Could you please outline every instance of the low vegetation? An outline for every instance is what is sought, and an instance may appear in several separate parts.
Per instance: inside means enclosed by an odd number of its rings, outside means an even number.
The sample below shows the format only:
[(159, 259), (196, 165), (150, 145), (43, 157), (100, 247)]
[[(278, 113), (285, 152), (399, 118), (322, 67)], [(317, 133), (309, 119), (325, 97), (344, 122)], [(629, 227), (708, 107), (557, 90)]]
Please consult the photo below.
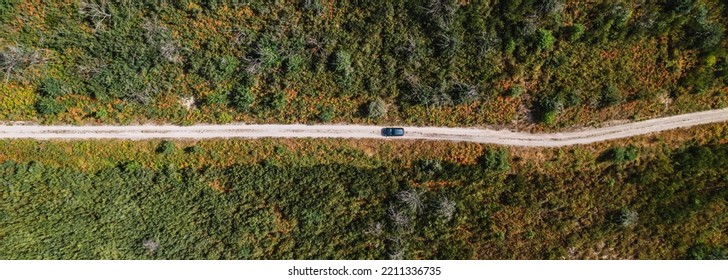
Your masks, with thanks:
[(669, 144), (655, 139), (638, 144), (614, 143), (564, 149), (515, 149), (465, 143), (409, 142), (379, 142), (368, 145), (366, 141), (306, 139), (214, 140), (197, 142), (145, 141), (76, 141), (72, 142), (0, 141), (0, 259), (52, 258), (71, 259), (269, 259), (273, 258), (326, 259), (616, 259), (709, 259), (724, 258), (728, 253), (728, 240), (723, 233), (728, 196), (728, 149), (726, 127), (714, 125), (685, 132), (691, 138), (705, 130), (714, 139), (703, 143)]
[(253, 1), (126, 1), (66, 0), (62, 1), (3, 1), (0, 5), (0, 70), (3, 107), (12, 102), (15, 111), (0, 114), (0, 119), (76, 123), (122, 123), (152, 121), (183, 123), (244, 121), (296, 123), (319, 122), (373, 123), (377, 122), (461, 126), (511, 123), (515, 120), (554, 128), (627, 118), (639, 119), (726, 106), (728, 69), (726, 4), (717, 0), (665, 0), (634, 3), (627, 1), (520, 0), (516, 1), (448, 1), (438, 0), (388, 1), (379, 5), (346, 1), (311, 0), (268, 3)]

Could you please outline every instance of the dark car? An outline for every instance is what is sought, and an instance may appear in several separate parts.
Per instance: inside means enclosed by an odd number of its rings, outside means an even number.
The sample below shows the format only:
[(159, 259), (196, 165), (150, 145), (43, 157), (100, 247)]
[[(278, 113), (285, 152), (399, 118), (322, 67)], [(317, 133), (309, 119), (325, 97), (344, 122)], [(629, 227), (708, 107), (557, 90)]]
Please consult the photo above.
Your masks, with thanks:
[(382, 135), (385, 136), (389, 137), (390, 136), (403, 136), (404, 134), (405, 133), (403, 128), (397, 128), (390, 127), (386, 128), (383, 128), (382, 131)]

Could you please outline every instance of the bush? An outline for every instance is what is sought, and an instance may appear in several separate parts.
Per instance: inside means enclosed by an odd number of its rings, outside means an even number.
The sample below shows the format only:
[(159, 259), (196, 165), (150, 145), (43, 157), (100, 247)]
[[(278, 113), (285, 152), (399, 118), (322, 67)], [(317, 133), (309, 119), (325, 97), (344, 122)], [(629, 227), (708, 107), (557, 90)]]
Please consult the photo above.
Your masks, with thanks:
[(249, 111), (250, 107), (256, 99), (253, 94), (247, 87), (241, 86), (232, 94), (232, 103), (238, 110), (243, 111)]
[(686, 258), (693, 260), (724, 260), (728, 259), (728, 250), (725, 249), (718, 246), (710, 246), (703, 243), (698, 244), (693, 246), (688, 250)]
[(470, 103), (478, 99), (480, 95), (480, 93), (477, 87), (478, 86), (461, 83), (458, 83), (451, 89), (450, 94), (453, 100), (458, 104), (465, 104)]
[(264, 67), (271, 67), (277, 65), (280, 59), (277, 49), (272, 45), (266, 45), (264, 46), (260, 46), (257, 50), (257, 55), (261, 62)]
[(555, 111), (546, 111), (548, 112), (544, 112), (541, 118), (541, 122), (545, 125), (548, 126), (552, 126), (555, 124), (556, 120), (557, 112)]
[(104, 120), (108, 118), (108, 113), (104, 108), (100, 108), (94, 113), (94, 117), (100, 120)]
[(419, 163), (420, 170), (428, 175), (433, 175), (438, 174), (443, 171), (444, 168), (443, 168), (441, 160), (435, 159), (428, 159), (423, 161)]
[(556, 40), (556, 39), (551, 32), (551, 31), (544, 29), (539, 29), (536, 36), (537, 36), (538, 49), (541, 50), (551, 50), (553, 47)]
[(523, 87), (520, 85), (512, 85), (505, 93), (505, 95), (506, 97), (515, 98), (521, 95), (524, 91)]
[(710, 55), (705, 56), (703, 60), (703, 63), (705, 67), (713, 67), (718, 61), (718, 60), (717, 56), (713, 54), (708, 54)]
[(285, 107), (287, 103), (285, 94), (281, 91), (276, 91), (276, 92), (265, 97), (265, 105), (270, 109), (276, 110), (280, 110), (284, 108)]
[(615, 164), (622, 164), (631, 162), (636, 160), (638, 156), (638, 149), (631, 145), (624, 147), (615, 147), (609, 152), (611, 161)]
[(2, 22), (14, 15), (15, 7), (19, 2), (20, 4), (20, 0), (3, 0), (1, 1), (0, 2), (0, 22)]
[(24, 81), (27, 79), (33, 77), (26, 77), (22, 72), (34, 65), (45, 65), (48, 59), (43, 51), (39, 50), (40, 49), (29, 48), (22, 45), (7, 45), (0, 48), (0, 71), (4, 77), (5, 83), (12, 78), (19, 81)]
[(604, 107), (618, 105), (622, 102), (622, 97), (618, 89), (615, 85), (609, 85), (605, 87), (602, 89), (601, 104)]
[(46, 97), (53, 98), (64, 95), (66, 92), (63, 83), (56, 78), (50, 77), (49, 78), (45, 78), (42, 82), (39, 90), (42, 97)]
[(576, 90), (571, 90), (567, 93), (565, 102), (566, 100), (565, 106), (568, 107), (574, 107), (579, 105), (583, 102), (580, 95), (580, 91)]
[(176, 146), (174, 142), (168, 141), (162, 141), (157, 149), (157, 153), (164, 154), (171, 154), (175, 152), (176, 150)]
[(544, 112), (552, 111), (557, 112), (563, 110), (564, 106), (564, 102), (562, 94), (558, 93), (550, 93), (552, 94), (547, 94), (540, 97), (537, 104), (539, 109)]
[(195, 145), (196, 146), (190, 146), (184, 149), (185, 152), (189, 154), (197, 154), (201, 152), (201, 148)]
[(541, 121), (544, 124), (550, 126), (554, 124), (556, 119), (556, 115), (564, 108), (564, 99), (561, 93), (552, 93), (541, 96), (537, 101), (535, 112), (537, 119)]
[(228, 104), (230, 98), (227, 93), (223, 92), (219, 92), (208, 95), (205, 99), (205, 104), (210, 105), (220, 105), (224, 106)]
[(615, 217), (615, 222), (621, 226), (624, 227), (630, 227), (635, 226), (639, 219), (638, 213), (635, 211), (627, 208), (623, 208), (618, 211), (618, 212)]
[(378, 98), (373, 101), (370, 102), (367, 108), (368, 108), (368, 117), (371, 118), (379, 118), (384, 117), (387, 113), (387, 108), (386, 103), (380, 98)]
[(53, 98), (46, 97), (39, 100), (36, 104), (36, 110), (42, 115), (55, 115), (62, 112), (66, 110), (66, 109), (63, 103)]
[(438, 52), (446, 58), (450, 58), (454, 57), (463, 46), (463, 40), (462, 36), (458, 33), (452, 32), (442, 32), (437, 38), (436, 44)]
[(215, 115), (216, 121), (219, 123), (229, 123), (233, 121), (233, 116), (226, 112), (217, 112)]
[(343, 50), (338, 50), (335, 54), (333, 63), (334, 69), (336, 72), (344, 76), (349, 76), (353, 70), (351, 66), (351, 56), (348, 52)]
[(709, 23), (699, 23), (697, 30), (691, 32), (693, 37), (692, 42), (693, 47), (705, 51), (710, 51), (719, 46), (724, 34), (724, 30), (722, 25), (718, 23)]
[(516, 42), (512, 39), (508, 41), (505, 47), (504, 52), (509, 55), (510, 55), (511, 53), (512, 55), (516, 48)]
[(332, 108), (327, 106), (320, 111), (318, 115), (318, 119), (322, 122), (326, 123), (330, 122), (333, 118), (334, 117), (334, 113)]
[(578, 23), (571, 26), (569, 34), (569, 41), (573, 41), (572, 42), (576, 41), (581, 38), (584, 33), (586, 29), (584, 25)]
[(508, 150), (504, 148), (500, 148), (496, 149), (489, 149), (480, 157), (479, 162), (484, 168), (488, 170), (497, 171), (501, 172), (510, 170), (510, 160)]
[(288, 73), (294, 73), (298, 71), (301, 67), (303, 63), (303, 59), (298, 55), (292, 55), (287, 58), (285, 64), (287, 74)]

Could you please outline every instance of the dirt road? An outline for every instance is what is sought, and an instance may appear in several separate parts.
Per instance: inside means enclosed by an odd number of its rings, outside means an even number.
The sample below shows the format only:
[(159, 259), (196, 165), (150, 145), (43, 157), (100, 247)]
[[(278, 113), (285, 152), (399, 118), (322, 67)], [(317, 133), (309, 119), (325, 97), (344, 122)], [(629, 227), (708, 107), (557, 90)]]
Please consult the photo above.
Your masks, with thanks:
[[(24, 138), (39, 139), (106, 139), (110, 138), (138, 140), (145, 139), (197, 139), (220, 138), (255, 138), (276, 137), (299, 138), (370, 138), (385, 139), (380, 133), (382, 126), (343, 125), (290, 125), (268, 124), (260, 125), (229, 124), (225, 125), (203, 125), (183, 126), (161, 125), (119, 126), (53, 126), (31, 125), (0, 125), (0, 139), (20, 139)], [(570, 132), (537, 134), (504, 130), (465, 128), (427, 127), (405, 127), (406, 135), (402, 137), (387, 137), (386, 139), (408, 139), (463, 141), (514, 146), (551, 147), (585, 144), (658, 132), (667, 130), (728, 121), (728, 108), (674, 116), (599, 128), (593, 128)]]

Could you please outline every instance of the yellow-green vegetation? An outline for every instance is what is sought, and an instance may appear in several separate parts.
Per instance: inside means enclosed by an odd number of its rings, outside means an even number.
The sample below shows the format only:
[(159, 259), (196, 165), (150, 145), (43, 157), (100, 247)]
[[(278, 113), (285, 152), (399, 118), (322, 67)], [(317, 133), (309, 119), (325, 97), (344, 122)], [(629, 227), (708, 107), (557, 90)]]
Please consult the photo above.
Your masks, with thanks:
[(29, 120), (33, 120), (35, 115), (35, 99), (36, 97), (32, 89), (14, 86), (15, 85), (0, 84), (0, 118), (7, 120), (20, 121)]
[[(558, 149), (506, 148), (464, 143), (405, 141), (367, 141), (320, 139), (286, 139), (179, 141), (0, 141), (0, 258), (212, 259), (329, 258), (381, 259), (398, 258), (431, 259), (493, 259), (630, 258), (653, 259), (696, 258), (727, 258), (728, 240), (724, 234), (728, 193), (728, 130), (725, 125), (711, 125), (601, 144)], [(702, 140), (685, 143), (696, 136)]]
[[(31, 119), (48, 122), (95, 123), (128, 123), (148, 120), (181, 123), (212, 122), (301, 122), (398, 123), (461, 126), (538, 122), (552, 128), (629, 118), (637, 119), (721, 107), (726, 105), (726, 79), (728, 73), (725, 2), (717, 0), (608, 1), (543, 0), (471, 1), (442, 0), (386, 1), (376, 4), (352, 1), (309, 0), (303, 1), (98, 1), (92, 0), (24, 1), (10, 0), (0, 2), (0, 70), (3, 79), (2, 106), (15, 108), (0, 115), (4, 120)], [(368, 110), (375, 100), (383, 110)]]

